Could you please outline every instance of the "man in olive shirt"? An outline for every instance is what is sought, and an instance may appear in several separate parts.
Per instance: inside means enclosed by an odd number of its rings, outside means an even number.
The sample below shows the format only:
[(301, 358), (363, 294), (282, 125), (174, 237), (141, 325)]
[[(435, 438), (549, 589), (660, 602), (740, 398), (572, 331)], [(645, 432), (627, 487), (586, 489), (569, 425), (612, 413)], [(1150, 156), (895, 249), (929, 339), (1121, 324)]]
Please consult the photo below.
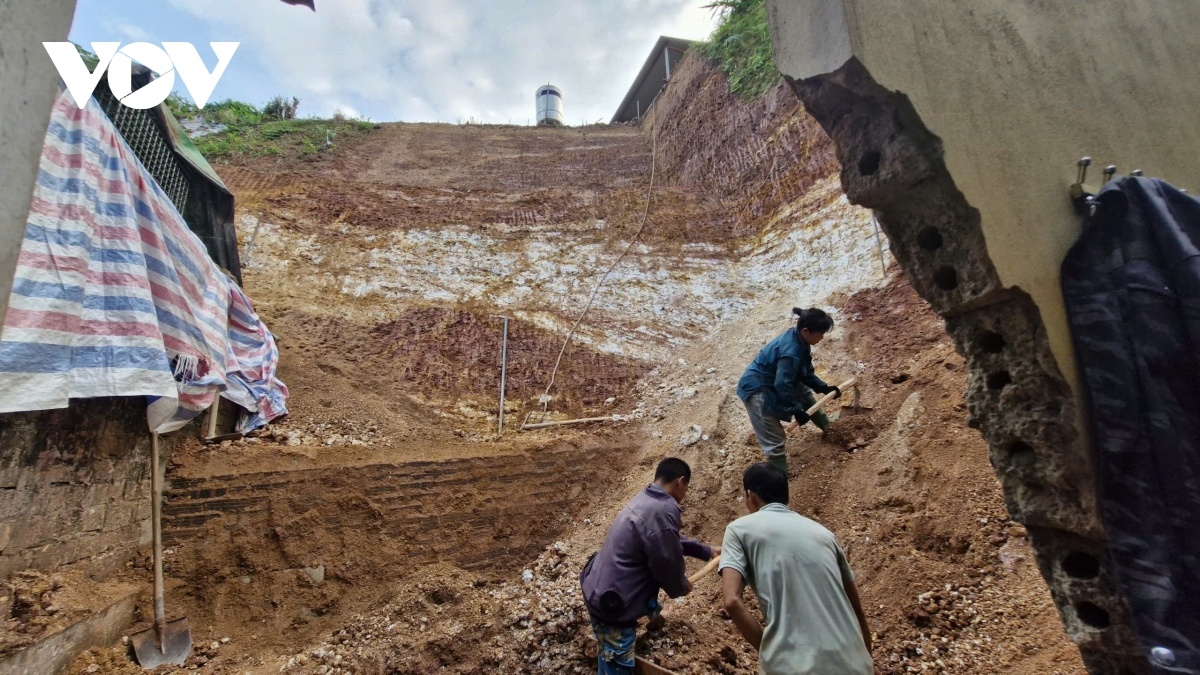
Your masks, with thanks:
[[(742, 476), (748, 514), (726, 526), (720, 566), (725, 608), (740, 633), (759, 651), (761, 675), (872, 675), (871, 639), (852, 572), (834, 535), (819, 524), (788, 509), (788, 485), (786, 472), (772, 464), (760, 463), (749, 467)], [(742, 602), (743, 588), (747, 583), (753, 588), (766, 622), (765, 630)]]

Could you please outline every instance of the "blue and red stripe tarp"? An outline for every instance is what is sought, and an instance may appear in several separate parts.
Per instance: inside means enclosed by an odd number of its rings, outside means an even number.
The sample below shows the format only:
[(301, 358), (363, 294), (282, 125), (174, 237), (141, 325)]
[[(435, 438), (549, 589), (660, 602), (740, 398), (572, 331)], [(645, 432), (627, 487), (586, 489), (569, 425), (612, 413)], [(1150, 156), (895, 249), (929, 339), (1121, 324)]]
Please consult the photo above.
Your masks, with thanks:
[(64, 89), (52, 110), (5, 322), (0, 334), (0, 412), (65, 408), (70, 399), (109, 396), (147, 396), (149, 428), (161, 432), (177, 430), (223, 395), (252, 412), (238, 427), (247, 431), (286, 413), (287, 388), (275, 376), (279, 350), (242, 290), (211, 260), (206, 249), (94, 100), (79, 110)]

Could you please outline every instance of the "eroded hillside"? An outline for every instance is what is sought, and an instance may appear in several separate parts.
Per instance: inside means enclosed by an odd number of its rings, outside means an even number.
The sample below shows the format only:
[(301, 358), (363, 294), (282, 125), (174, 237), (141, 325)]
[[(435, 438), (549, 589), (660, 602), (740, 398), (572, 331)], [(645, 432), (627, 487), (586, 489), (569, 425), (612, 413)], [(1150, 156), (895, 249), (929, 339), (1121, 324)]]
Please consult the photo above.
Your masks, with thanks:
[[(829, 380), (861, 376), (869, 415), (843, 418), (830, 438), (802, 429), (791, 442), (793, 507), (834, 529), (856, 570), (877, 636), (876, 660), (886, 673), (1083, 673), (1079, 656), (1063, 633), (1021, 527), (1008, 523), (983, 442), (966, 424), (963, 365), (938, 320), (895, 272), (869, 212), (847, 204), (828, 141), (782, 84), (751, 105), (737, 101), (713, 66), (693, 56), (684, 62), (642, 126), (566, 128), (389, 124), (356, 142), (301, 162), (260, 159), (219, 169), (237, 196), (245, 285), (281, 345), (280, 376), (292, 389), (291, 416), (253, 438), (217, 446), (189, 445), (173, 457), (165, 525), (171, 548), (167, 605), (190, 617), (199, 647), (190, 664), (203, 672), (276, 673), (586, 672), (595, 655), (574, 578), (622, 504), (648, 482), (658, 458), (678, 454), (696, 470), (684, 517), (687, 533), (713, 542), (741, 511), (740, 471), (760, 457), (733, 385), (758, 348), (788, 327), (791, 306), (831, 308), (839, 325), (818, 351), (818, 371)], [(678, 672), (754, 673), (758, 664), (722, 612), (712, 577), (671, 608), (667, 628), (640, 641), (638, 652)], [(562, 360), (545, 419), (617, 415), (613, 423), (520, 433), (519, 421), (537, 410), (564, 338), (604, 272), (632, 242), (628, 255), (614, 268)], [(501, 324), (496, 315), (510, 316), (506, 432), (496, 434)], [(118, 646), (81, 657), (72, 672), (137, 672)], [(694, 424), (703, 430), (700, 442), (680, 444)]]

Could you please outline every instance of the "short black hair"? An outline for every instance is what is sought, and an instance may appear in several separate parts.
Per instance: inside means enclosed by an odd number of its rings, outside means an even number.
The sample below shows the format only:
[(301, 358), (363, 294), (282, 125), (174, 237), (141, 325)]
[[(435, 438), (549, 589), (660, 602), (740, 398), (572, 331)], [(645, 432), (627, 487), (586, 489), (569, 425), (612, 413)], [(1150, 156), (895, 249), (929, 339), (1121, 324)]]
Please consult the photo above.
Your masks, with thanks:
[(803, 309), (793, 307), (793, 314), (798, 315), (797, 326), (797, 330), (800, 331), (807, 328), (811, 333), (825, 333), (832, 329), (834, 322), (832, 318), (824, 311), (818, 308), (813, 308)]
[(787, 474), (781, 467), (765, 462), (761, 462), (748, 467), (743, 475), (743, 485), (744, 489), (757, 495), (765, 504), (776, 503), (787, 504), (789, 500), (789, 488)]
[(685, 483), (690, 483), (691, 471), (689, 465), (684, 461), (680, 459), (672, 457), (668, 457), (660, 462), (657, 466), (654, 479), (666, 483), (670, 483), (682, 477)]

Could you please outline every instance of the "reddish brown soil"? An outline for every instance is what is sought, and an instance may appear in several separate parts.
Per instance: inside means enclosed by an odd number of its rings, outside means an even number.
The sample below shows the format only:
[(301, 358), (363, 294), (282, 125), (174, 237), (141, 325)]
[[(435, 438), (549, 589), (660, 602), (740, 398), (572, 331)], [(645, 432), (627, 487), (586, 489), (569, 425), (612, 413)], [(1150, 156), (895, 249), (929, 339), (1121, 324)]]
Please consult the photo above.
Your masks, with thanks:
[[(437, 308), (422, 308), (407, 312), (397, 320), (378, 326), (373, 332), (384, 345), (382, 355), (397, 362), (400, 379), (424, 390), (466, 393), (490, 397), (499, 390), (500, 376), (495, 366), (496, 346), (502, 340), (502, 323), (493, 319), (481, 318), (475, 313)], [(648, 369), (647, 365), (576, 347), (566, 356), (556, 376), (561, 394), (554, 408), (581, 414), (584, 409), (601, 406), (607, 398), (623, 395)], [(506, 384), (508, 395), (515, 399), (532, 399), (543, 392), (562, 345), (562, 338), (520, 321), (509, 321), (508, 343), (511, 356), (507, 367)], [(427, 349), (430, 342), (441, 347), (436, 353)]]

